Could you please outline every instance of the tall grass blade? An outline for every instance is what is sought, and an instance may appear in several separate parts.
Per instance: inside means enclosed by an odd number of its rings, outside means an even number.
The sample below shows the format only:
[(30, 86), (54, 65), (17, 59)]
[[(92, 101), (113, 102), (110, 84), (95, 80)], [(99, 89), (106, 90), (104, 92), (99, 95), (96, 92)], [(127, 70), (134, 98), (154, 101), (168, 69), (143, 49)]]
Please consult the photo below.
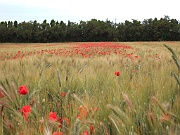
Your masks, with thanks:
[(128, 106), (131, 111), (132, 109), (132, 104), (128, 96), (128, 95), (123, 93), (122, 95)]
[(5, 94), (5, 96), (9, 97), (8, 98), (12, 103), (13, 105), (14, 103), (14, 102), (10, 95), (8, 95), (10, 94), (6, 92), (8, 91), (4, 89), (3, 86), (0, 86), (0, 90)]
[(87, 110), (88, 110), (87, 106), (83, 101), (78, 98), (76, 94), (71, 95), (80, 102), (86, 109)]
[(177, 59), (178, 58), (175, 58), (174, 54), (172, 57), (178, 69), (179, 72), (180, 70), (180, 64)]
[[(173, 50), (173, 49), (168, 46), (164, 44), (165, 47), (171, 51), (172, 55), (172, 57), (178, 69), (179, 73), (178, 75), (180, 74), (180, 63), (178, 61), (177, 55), (176, 54)], [(179, 86), (180, 84), (180, 80), (179, 76), (178, 77), (174, 72), (174, 76), (178, 84)]]
[(174, 76), (178, 84), (180, 85), (180, 80), (176, 74), (174, 74)]
[(167, 114), (166, 110), (165, 110), (159, 101), (154, 95), (152, 98), (153, 101), (155, 101), (153, 102), (157, 104), (164, 114)]
[(58, 83), (59, 87), (61, 87), (61, 82), (60, 75), (59, 71), (57, 71)]
[(178, 68), (179, 72), (180, 70), (180, 62), (179, 64), (177, 56), (173, 49), (168, 46), (164, 44), (164, 45), (167, 49), (171, 51), (172, 55), (172, 57), (175, 63)]
[(74, 125), (74, 128), (73, 135), (79, 135), (80, 131), (80, 120), (78, 119), (76, 119), (76, 121)]
[(168, 46), (169, 45), (164, 44), (165, 47), (169, 50), (170, 50), (175, 59), (177, 59), (177, 56), (173, 49)]
[(124, 112), (117, 106), (111, 105), (112, 104), (107, 104), (107, 106), (106, 107), (111, 110), (112, 110), (115, 116), (116, 116), (121, 120), (123, 120), (121, 121), (127, 124), (131, 124), (131, 121), (128, 115)]
[(119, 135), (120, 134), (121, 134), (119, 127), (119, 125), (115, 120), (114, 116), (112, 115), (110, 115), (109, 118), (112, 122), (116, 129)]

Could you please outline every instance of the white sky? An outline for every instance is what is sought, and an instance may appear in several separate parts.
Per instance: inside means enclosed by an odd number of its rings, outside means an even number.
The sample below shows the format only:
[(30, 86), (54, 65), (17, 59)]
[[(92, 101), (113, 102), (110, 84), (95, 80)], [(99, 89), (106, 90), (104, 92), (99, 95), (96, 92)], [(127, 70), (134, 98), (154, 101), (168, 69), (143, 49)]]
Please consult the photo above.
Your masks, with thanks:
[(154, 19), (155, 17), (160, 18), (166, 15), (170, 16), (170, 19), (175, 19), (180, 20), (180, 0), (0, 0), (0, 21), (13, 21), (17, 20), (19, 22), (25, 21), (36, 20), (40, 23), (46, 19), (49, 23), (53, 19), (56, 21), (63, 21), (67, 23), (68, 20), (79, 23), (80, 20), (86, 21), (94, 18), (96, 19), (105, 21), (107, 18), (111, 21), (115, 22), (123, 22), (126, 20), (130, 20), (135, 19), (140, 21), (151, 18)]

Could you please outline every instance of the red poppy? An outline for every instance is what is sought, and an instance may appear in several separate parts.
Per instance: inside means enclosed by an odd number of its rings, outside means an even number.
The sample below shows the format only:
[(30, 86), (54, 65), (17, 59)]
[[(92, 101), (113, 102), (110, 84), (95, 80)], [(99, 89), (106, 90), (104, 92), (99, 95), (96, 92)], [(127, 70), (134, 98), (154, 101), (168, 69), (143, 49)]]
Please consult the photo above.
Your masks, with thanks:
[(28, 120), (28, 115), (31, 111), (31, 106), (27, 105), (25, 107), (24, 105), (20, 111), (22, 114), (23, 112), (23, 115), (27, 122)]
[(88, 113), (87, 109), (83, 106), (81, 106), (77, 109), (80, 111), (77, 117), (77, 118), (82, 119), (83, 118), (87, 118), (88, 117)]
[(68, 104), (67, 108), (71, 108), (69, 107), (72, 105)]
[(81, 134), (83, 135), (89, 135), (89, 133), (87, 129), (86, 131)]
[(94, 129), (96, 128), (92, 125), (90, 125), (89, 129), (90, 127), (90, 134), (94, 134)]
[(138, 56), (135, 56), (135, 58), (138, 58)]
[(66, 92), (62, 92), (61, 91), (60, 96), (65, 97), (66, 96)]
[(24, 86), (20, 86), (18, 89), (18, 91), (21, 95), (25, 95), (28, 94), (28, 90), (25, 85)]
[(120, 76), (120, 72), (118, 71), (116, 71), (115, 74), (116, 76)]
[(90, 109), (93, 111), (96, 111), (100, 108), (97, 107), (95, 107)]
[(0, 98), (3, 98), (5, 95), (1, 90), (0, 93)]
[(166, 114), (164, 113), (162, 114), (163, 118), (164, 119), (168, 121), (170, 121), (171, 118), (169, 114)]
[(132, 70), (132, 72), (136, 72), (136, 70)]
[(59, 118), (56, 114), (56, 112), (50, 112), (49, 115), (49, 117), (48, 117), (50, 121), (52, 121), (56, 122)]
[(63, 132), (53, 132), (53, 134), (51, 135), (63, 135)]

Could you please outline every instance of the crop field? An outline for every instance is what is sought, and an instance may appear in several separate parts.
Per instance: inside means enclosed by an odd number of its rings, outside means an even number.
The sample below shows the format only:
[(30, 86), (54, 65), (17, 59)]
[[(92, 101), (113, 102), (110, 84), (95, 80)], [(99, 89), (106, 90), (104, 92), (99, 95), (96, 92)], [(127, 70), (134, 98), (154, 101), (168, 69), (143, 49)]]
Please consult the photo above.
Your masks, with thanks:
[(180, 135), (180, 81), (180, 46), (180, 42), (73, 42), (71, 43), (29, 43), (24, 44), (12, 43), (0, 44), (0, 135)]

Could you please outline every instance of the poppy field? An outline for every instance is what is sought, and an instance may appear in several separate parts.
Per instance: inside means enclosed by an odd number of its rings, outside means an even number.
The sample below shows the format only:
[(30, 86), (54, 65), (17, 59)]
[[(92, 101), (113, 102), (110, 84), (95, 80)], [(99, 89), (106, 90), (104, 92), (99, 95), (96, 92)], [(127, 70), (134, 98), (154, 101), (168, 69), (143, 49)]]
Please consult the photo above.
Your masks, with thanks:
[(180, 42), (73, 42), (71, 43), (33, 43), (19, 44), (12, 43), (0, 44), (0, 134), (5, 135), (121, 135), (160, 135), (176, 135), (180, 134), (180, 89), (179, 85), (180, 75)]

